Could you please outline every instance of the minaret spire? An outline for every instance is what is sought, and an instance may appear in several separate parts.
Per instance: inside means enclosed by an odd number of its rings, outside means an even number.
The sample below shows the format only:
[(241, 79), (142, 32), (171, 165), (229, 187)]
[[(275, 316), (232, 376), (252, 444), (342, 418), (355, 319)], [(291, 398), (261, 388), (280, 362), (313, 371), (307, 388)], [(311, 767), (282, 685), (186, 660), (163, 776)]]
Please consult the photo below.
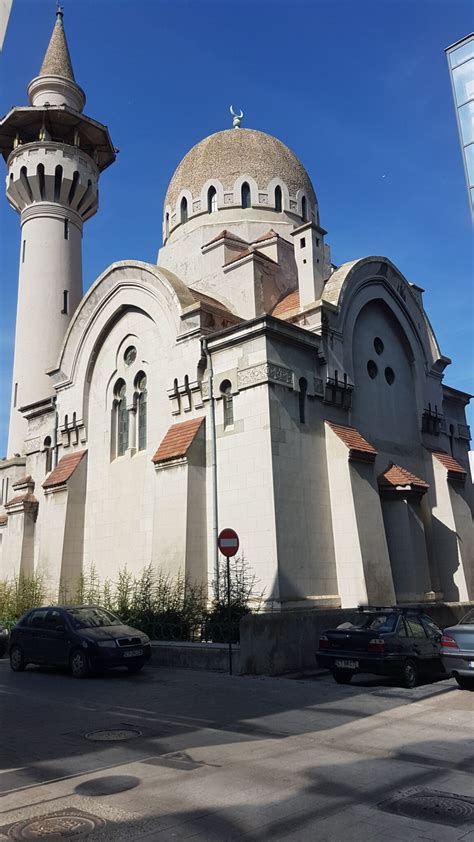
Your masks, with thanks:
[(43, 61), (39, 75), (33, 79), (28, 87), (28, 94), (31, 104), (35, 106), (42, 106), (65, 105), (78, 111), (82, 111), (85, 104), (85, 93), (75, 80), (73, 68), (63, 23), (63, 8), (58, 5), (56, 13), (56, 19), (52, 34)]
[(63, 8), (58, 5), (56, 13), (56, 20), (51, 37), (40, 71), (39, 76), (59, 76), (75, 82), (73, 69), (65, 32), (63, 24)]

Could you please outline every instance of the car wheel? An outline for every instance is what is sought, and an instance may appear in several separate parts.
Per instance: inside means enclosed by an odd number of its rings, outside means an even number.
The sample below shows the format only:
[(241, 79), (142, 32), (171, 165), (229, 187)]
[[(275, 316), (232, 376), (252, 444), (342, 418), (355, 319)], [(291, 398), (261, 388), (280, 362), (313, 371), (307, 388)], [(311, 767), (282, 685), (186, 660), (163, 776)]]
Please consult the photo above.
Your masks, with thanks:
[(144, 663), (138, 663), (140, 664), (131, 665), (127, 666), (127, 670), (129, 674), (133, 674), (137, 673), (143, 669), (144, 665)]
[(345, 685), (350, 684), (352, 677), (353, 673), (348, 670), (338, 669), (333, 671), (333, 676), (335, 680), (338, 684)]
[(20, 672), (25, 670), (27, 664), (24, 659), (23, 652), (19, 646), (13, 646), (10, 651), (10, 665), (12, 670), (16, 672)]
[(418, 683), (418, 671), (416, 666), (414, 662), (409, 660), (404, 663), (402, 674), (402, 678), (403, 686), (407, 688), (412, 689), (416, 687)]
[(80, 679), (85, 678), (89, 675), (90, 670), (88, 660), (84, 652), (80, 650), (75, 650), (70, 657), (70, 669), (73, 677)]
[(456, 674), (454, 677), (458, 684), (461, 689), (474, 691), (474, 677), (467, 676), (461, 675)]

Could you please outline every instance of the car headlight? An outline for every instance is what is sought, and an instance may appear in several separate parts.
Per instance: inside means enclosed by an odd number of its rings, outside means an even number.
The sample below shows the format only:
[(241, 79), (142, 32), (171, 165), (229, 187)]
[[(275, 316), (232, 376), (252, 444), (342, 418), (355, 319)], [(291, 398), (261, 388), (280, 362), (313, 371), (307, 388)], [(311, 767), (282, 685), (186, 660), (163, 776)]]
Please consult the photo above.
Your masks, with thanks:
[(0, 638), (7, 637), (8, 635), (8, 630), (6, 629), (0, 629)]
[(113, 638), (109, 640), (105, 640), (97, 641), (97, 645), (102, 648), (115, 648), (116, 646), (116, 642)]
[(150, 643), (150, 639), (146, 636), (145, 636), (141, 638), (141, 644), (143, 645), (147, 645)]

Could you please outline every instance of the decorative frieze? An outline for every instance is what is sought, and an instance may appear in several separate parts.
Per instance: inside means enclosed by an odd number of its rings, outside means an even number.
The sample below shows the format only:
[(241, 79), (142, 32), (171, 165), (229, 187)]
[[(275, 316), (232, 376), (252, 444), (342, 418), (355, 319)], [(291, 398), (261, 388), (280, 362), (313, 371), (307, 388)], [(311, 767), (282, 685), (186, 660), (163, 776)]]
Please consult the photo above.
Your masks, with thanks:
[(315, 396), (322, 397), (324, 397), (324, 382), (322, 378), (319, 378), (315, 377), (313, 383), (314, 381), (314, 392)]
[(284, 367), (270, 363), (263, 363), (238, 371), (237, 377), (237, 385), (239, 389), (245, 389), (266, 382), (272, 382), (292, 388), (294, 385), (294, 376), (292, 371)]
[(465, 440), (469, 441), (471, 440), (470, 427), (467, 425), (459, 424), (459, 422), (457, 426), (458, 428), (458, 437)]

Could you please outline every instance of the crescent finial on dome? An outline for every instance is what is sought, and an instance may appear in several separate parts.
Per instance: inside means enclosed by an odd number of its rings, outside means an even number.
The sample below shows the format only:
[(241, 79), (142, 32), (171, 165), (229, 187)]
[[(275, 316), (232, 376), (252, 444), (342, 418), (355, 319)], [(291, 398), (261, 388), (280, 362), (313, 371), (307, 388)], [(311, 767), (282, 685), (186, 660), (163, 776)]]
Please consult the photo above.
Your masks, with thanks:
[(232, 105), (230, 107), (230, 112), (233, 118), (233, 127), (235, 128), (239, 128), (240, 126), (241, 121), (244, 115), (243, 111), (241, 109), (239, 114), (235, 112)]

